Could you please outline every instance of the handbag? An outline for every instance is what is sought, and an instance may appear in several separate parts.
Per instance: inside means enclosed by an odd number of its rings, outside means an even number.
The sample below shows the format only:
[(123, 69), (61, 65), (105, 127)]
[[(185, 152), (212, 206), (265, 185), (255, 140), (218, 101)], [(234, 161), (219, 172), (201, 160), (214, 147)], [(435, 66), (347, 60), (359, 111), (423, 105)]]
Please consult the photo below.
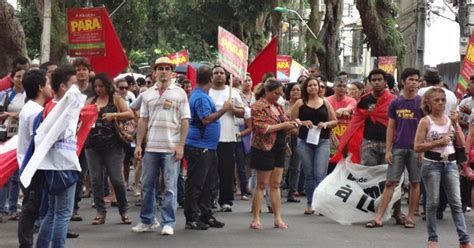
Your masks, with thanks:
[[(118, 121), (116, 118), (114, 121), (115, 128), (117, 135), (122, 143), (127, 144), (134, 140), (135, 127), (133, 119), (124, 121)], [(119, 109), (117, 105), (115, 95), (114, 97), (114, 104), (116, 107), (118, 111)]]
[(80, 175), (78, 171), (68, 170), (60, 171), (62, 170), (44, 170), (44, 176), (46, 181), (48, 192), (53, 195), (57, 195), (62, 193), (64, 192), (79, 180), (79, 175)]

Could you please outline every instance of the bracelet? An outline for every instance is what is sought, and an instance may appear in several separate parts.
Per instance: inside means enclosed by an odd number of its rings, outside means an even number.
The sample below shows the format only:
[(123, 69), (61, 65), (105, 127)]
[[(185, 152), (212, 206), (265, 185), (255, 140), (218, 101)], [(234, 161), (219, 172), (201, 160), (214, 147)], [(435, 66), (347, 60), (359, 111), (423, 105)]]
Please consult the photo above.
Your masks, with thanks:
[(117, 117), (117, 113), (116, 112), (112, 114), (114, 114), (114, 118), (116, 121)]

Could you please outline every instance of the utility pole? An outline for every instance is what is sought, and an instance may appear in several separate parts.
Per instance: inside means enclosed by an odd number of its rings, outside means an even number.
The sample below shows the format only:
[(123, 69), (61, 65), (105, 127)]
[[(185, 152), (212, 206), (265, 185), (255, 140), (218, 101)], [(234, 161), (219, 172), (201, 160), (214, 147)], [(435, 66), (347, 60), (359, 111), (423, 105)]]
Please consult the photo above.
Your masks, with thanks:
[(51, 30), (51, 0), (46, 0), (44, 1), (43, 22), (43, 27), (41, 43), (41, 64), (50, 60), (50, 52)]
[(426, 0), (417, 0), (417, 13), (416, 20), (417, 18), (416, 31), (417, 36), (416, 39), (416, 55), (415, 59), (416, 63), (416, 68), (421, 69), (423, 68), (424, 64), (424, 56), (425, 40), (425, 36), (426, 14)]
[(466, 53), (467, 47), (469, 45), (469, 41), (471, 34), (469, 19), (469, 7), (466, 0), (459, 0), (458, 3), (459, 8), (457, 18), (459, 23), (460, 29), (461, 46), (466, 46), (461, 48), (460, 55), (460, 61), (463, 61)]

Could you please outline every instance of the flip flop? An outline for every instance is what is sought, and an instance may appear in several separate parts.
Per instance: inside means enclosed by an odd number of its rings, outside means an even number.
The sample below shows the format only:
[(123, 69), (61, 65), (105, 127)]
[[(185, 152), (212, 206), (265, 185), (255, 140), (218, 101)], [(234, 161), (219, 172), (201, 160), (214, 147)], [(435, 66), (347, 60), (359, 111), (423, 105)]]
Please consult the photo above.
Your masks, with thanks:
[(383, 227), (383, 224), (382, 223), (378, 223), (374, 220), (373, 220), (369, 222), (364, 226), (367, 228), (374, 228)]
[(406, 228), (415, 228), (415, 225), (413, 221), (411, 220), (406, 220), (404, 226)]
[(260, 230), (263, 229), (263, 225), (259, 223), (254, 223), (253, 221), (250, 225), (250, 229)]
[(315, 210), (310, 209), (306, 209), (304, 212), (305, 215), (311, 215), (315, 213)]
[(274, 227), (274, 228), (281, 229), (288, 229), (289, 227), (290, 226), (286, 223), (282, 223), (284, 222), (277, 224), (275, 222)]

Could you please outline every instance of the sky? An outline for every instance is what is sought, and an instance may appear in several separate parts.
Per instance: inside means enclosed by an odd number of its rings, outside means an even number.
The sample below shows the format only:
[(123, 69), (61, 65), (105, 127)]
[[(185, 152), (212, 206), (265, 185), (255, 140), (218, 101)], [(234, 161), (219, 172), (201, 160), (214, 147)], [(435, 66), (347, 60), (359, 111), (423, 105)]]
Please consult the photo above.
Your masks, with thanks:
[[(430, 21), (427, 25), (425, 35), (425, 54), (424, 61), (431, 66), (435, 66), (442, 63), (454, 62), (460, 60), (460, 29), (458, 23), (453, 21), (455, 17), (453, 13), (447, 8), (444, 11), (441, 8), (439, 11), (441, 15), (445, 16), (446, 18), (440, 17), (433, 14), (430, 15)], [(432, 7), (445, 7), (442, 0), (435, 0)], [(445, 19), (447, 18), (451, 19), (452, 20)]]

